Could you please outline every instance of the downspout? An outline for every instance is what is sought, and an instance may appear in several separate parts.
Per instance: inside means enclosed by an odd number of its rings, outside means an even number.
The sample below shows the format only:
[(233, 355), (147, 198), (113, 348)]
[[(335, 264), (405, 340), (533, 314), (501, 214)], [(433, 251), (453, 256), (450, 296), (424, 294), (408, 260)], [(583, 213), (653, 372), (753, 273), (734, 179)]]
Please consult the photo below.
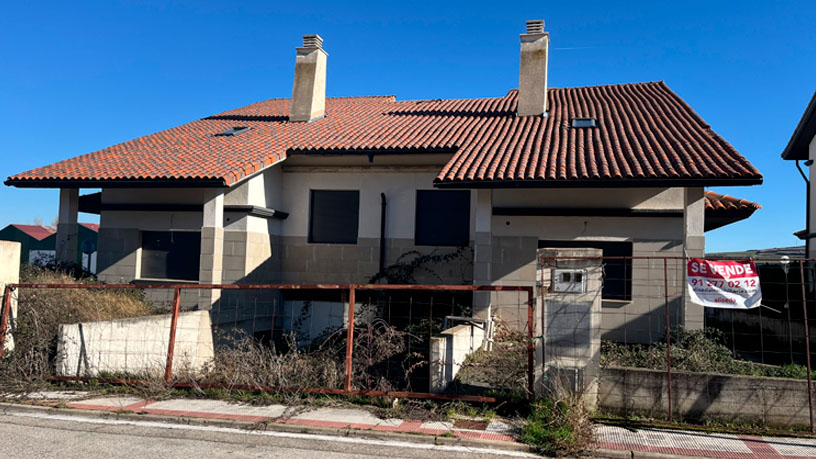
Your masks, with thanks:
[[(799, 159), (794, 162), (799, 172), (806, 184), (806, 235), (809, 235), (811, 231), (810, 224), (811, 201), (810, 188), (811, 184), (808, 178), (803, 171), (799, 163)], [(809, 237), (805, 239), (805, 258), (809, 257), (811, 240)], [(805, 162), (807, 166), (807, 164), (810, 160)]]
[(380, 237), (379, 267), (379, 272), (383, 273), (385, 269), (385, 259), (386, 241), (385, 237), (386, 225), (386, 208), (387, 204), (386, 197), (385, 193), (381, 193), (381, 214)]

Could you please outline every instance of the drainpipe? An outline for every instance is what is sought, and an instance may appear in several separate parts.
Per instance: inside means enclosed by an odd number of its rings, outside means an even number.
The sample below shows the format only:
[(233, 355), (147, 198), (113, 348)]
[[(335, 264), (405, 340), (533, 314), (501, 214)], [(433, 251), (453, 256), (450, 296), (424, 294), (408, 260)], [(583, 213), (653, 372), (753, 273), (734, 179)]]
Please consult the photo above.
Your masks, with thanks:
[[(811, 240), (809, 236), (811, 232), (810, 223), (810, 207), (811, 203), (810, 188), (811, 184), (808, 178), (803, 171), (799, 163), (799, 160), (794, 161), (799, 172), (806, 184), (806, 232), (805, 245), (806, 243), (805, 252), (805, 258), (809, 257)], [(805, 163), (808, 167), (809, 165), (810, 160)]]
[(380, 237), (380, 244), (379, 267), (379, 272), (383, 274), (385, 267), (385, 253), (386, 241), (385, 237), (386, 223), (386, 208), (387, 204), (386, 197), (385, 193), (381, 193), (381, 214)]

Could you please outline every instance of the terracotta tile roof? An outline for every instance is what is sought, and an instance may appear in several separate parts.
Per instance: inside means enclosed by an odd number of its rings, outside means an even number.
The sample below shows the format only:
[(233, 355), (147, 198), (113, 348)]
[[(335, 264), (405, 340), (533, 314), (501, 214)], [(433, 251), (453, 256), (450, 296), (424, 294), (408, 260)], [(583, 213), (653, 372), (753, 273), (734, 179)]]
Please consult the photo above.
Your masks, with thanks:
[(12, 226), (18, 229), (29, 236), (39, 241), (40, 241), (56, 233), (55, 229), (48, 227), (40, 225), (32, 225), (12, 224)]
[(754, 211), (762, 208), (760, 204), (730, 196), (717, 193), (710, 191), (705, 191), (705, 211)]
[(98, 232), (99, 230), (99, 224), (93, 223), (79, 223), (79, 225), (81, 225), (95, 232)]
[[(286, 157), (289, 153), (395, 151), (407, 153), (422, 151), (450, 152), (452, 157), (435, 179), (439, 186), (519, 184), (546, 185), (649, 182), (692, 181), (698, 185), (759, 183), (763, 179), (757, 170), (729, 144), (719, 136), (663, 82), (643, 83), (550, 90), (550, 117), (516, 117), (517, 93), (514, 89), (503, 97), (477, 99), (397, 101), (394, 96), (339, 98), (327, 98), (326, 118), (309, 123), (288, 123), (288, 99), (267, 100), (9, 177), (5, 184), (20, 186), (58, 186), (63, 182), (156, 181), (205, 181), (228, 185)], [(597, 117), (598, 128), (569, 128), (572, 117)], [(232, 136), (212, 136), (235, 126), (249, 126), (251, 130)]]

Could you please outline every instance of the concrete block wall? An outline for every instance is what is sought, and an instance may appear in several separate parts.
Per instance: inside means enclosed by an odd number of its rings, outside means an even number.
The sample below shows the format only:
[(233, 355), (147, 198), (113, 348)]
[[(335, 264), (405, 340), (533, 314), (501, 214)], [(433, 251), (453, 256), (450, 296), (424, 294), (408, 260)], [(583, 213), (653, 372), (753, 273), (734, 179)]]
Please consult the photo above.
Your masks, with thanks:
[(129, 282), (139, 276), (139, 263), (138, 256), (140, 245), (140, 231), (135, 228), (118, 228), (101, 226), (99, 230), (97, 268), (98, 266), (98, 277), (107, 283)]
[[(663, 275), (663, 260), (632, 260), (632, 299), (627, 301), (621, 300), (604, 300), (602, 304), (603, 318), (601, 328), (604, 339), (635, 343), (646, 343), (661, 339), (665, 334), (665, 301)], [(539, 236), (493, 236), (492, 241), (492, 271), (495, 285), (536, 285), (536, 254)], [(526, 330), (527, 311), (518, 294), (510, 292), (492, 292), (491, 297), (493, 315), (522, 331)], [(684, 293), (684, 263), (680, 260), (668, 260), (670, 317), (674, 326), (682, 321), (682, 297)], [(683, 240), (664, 240), (632, 239), (633, 256), (683, 257)]]
[[(536, 280), (538, 237), (494, 236), (492, 240), (492, 261), (493, 285), (511, 285), (536, 287)], [(491, 292), (491, 316), (510, 328), (527, 334), (528, 310), (527, 295), (522, 292)]]
[[(306, 237), (289, 237), (281, 237), (281, 281), (285, 283), (366, 283), (379, 272), (379, 262), (380, 242), (379, 238), (358, 238), (357, 244), (318, 244), (308, 243)], [(467, 249), (453, 262), (426, 266), (435, 275), (417, 269), (417, 282), (432, 284), (468, 284), (472, 282), (473, 270), (471, 250)], [(423, 254), (433, 252), (435, 247), (415, 246), (412, 239), (386, 239), (386, 266), (396, 263), (400, 256), (415, 251)], [(457, 251), (452, 247), (440, 247), (436, 252), (443, 254)]]
[[(97, 376), (102, 372), (118, 374), (156, 376), (164, 374), (168, 351), (171, 315), (155, 316), (61, 325), (59, 330), (56, 369), (59, 376)], [(209, 313), (205, 311), (195, 311), (179, 314), (177, 326), (173, 369), (175, 374), (185, 371), (197, 372), (214, 357), (213, 343)]]
[[(629, 343), (647, 343), (661, 340), (665, 335), (666, 322), (665, 318), (666, 290), (664, 286), (664, 261), (660, 259), (634, 259), (632, 263), (632, 299), (628, 301), (618, 300), (604, 300), (602, 326), (603, 339)], [(685, 263), (681, 260), (667, 260), (669, 313), (672, 328), (682, 323), (682, 300), (685, 290)], [(683, 257), (683, 245), (681, 240), (671, 240), (659, 241), (637, 239), (633, 241), (633, 257)]]
[[(710, 420), (729, 423), (757, 424), (776, 427), (805, 427), (809, 425), (807, 381), (801, 380), (683, 372), (672, 371), (672, 399), (674, 418), (697, 421)], [(630, 368), (611, 367), (601, 369), (599, 400), (599, 408), (617, 415), (642, 415), (650, 417), (666, 418), (668, 414), (668, 398), (666, 371)]]

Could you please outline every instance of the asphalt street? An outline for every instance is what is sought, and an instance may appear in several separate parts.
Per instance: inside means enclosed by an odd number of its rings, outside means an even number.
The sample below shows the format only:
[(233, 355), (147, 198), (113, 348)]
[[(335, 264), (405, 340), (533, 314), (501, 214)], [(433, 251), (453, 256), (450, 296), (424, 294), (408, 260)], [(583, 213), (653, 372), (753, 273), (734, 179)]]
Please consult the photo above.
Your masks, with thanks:
[(0, 456), (11, 458), (32, 458), (41, 459), (45, 457), (76, 458), (123, 458), (127, 457), (158, 458), (222, 457), (249, 458), (261, 457), (302, 458), (400, 457), (411, 458), (444, 457), (449, 458), (536, 457), (525, 453), (506, 451), (493, 451), (477, 448), (384, 440), (377, 440), (261, 430), (248, 431), (236, 428), (164, 423), (159, 422), (122, 420), (114, 418), (95, 418), (38, 412), (9, 411), (0, 415), (0, 438), (3, 438)]

